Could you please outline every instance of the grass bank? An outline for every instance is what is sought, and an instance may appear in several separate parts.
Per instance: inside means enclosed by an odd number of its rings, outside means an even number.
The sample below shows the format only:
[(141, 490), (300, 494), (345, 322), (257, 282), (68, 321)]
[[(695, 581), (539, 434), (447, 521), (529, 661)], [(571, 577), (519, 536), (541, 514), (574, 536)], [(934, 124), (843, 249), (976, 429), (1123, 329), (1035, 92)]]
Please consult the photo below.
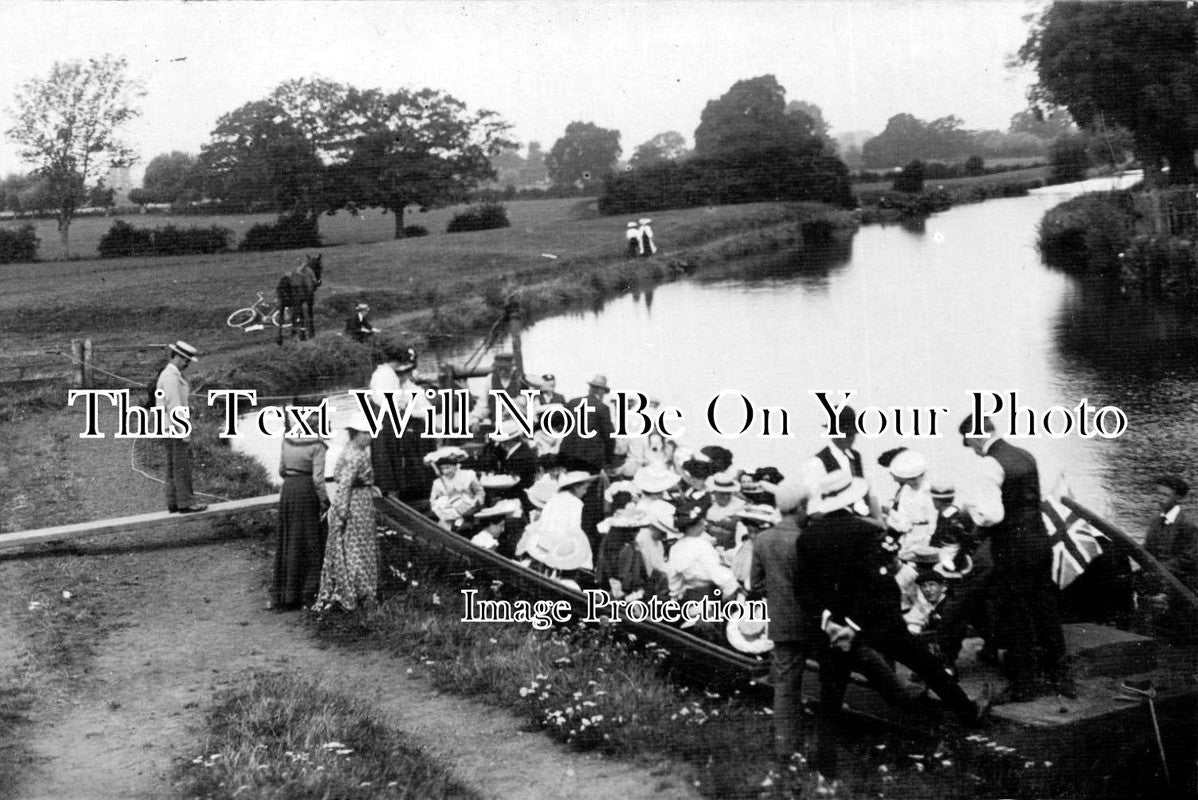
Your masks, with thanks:
[(207, 716), (205, 733), (194, 757), (181, 759), (176, 770), (175, 797), (184, 798), (238, 799), (247, 800), (283, 797), (296, 800), (328, 798), (369, 798), (376, 800), (479, 800), (481, 795), (456, 781), (446, 766), (401, 734), (382, 723), (367, 703), (326, 690), (297, 677), (275, 673), (256, 672), (219, 694)]

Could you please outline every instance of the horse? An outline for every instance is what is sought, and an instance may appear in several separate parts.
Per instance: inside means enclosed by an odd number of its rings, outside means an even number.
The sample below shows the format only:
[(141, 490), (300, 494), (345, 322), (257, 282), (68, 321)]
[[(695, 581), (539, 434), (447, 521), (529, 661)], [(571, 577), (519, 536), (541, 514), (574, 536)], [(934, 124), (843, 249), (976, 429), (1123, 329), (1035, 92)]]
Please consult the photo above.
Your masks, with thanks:
[[(290, 273), (285, 273), (278, 282), (276, 290), (281, 324), (290, 315), (292, 336), (298, 327), (301, 341), (315, 336), (315, 331), (313, 307), (316, 289), (322, 284), (322, 255), (307, 255), (303, 264)], [(281, 345), (283, 340), (283, 326), (279, 326), (277, 343)]]

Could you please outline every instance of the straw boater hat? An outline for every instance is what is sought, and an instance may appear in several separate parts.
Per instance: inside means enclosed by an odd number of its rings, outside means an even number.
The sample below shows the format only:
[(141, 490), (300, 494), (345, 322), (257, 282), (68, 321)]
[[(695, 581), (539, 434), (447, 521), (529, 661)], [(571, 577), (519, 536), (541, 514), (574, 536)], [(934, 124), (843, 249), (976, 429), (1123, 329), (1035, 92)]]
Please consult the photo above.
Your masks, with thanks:
[(943, 478), (936, 478), (931, 481), (930, 495), (933, 499), (950, 500), (954, 499), (955, 495), (955, 487), (951, 480)]
[(751, 654), (758, 654), (770, 651), (774, 647), (774, 643), (768, 638), (768, 625), (767, 620), (749, 619), (749, 607), (745, 601), (740, 598), (731, 602), (725, 612), (730, 611), (732, 605), (739, 605), (741, 612), (740, 619), (729, 618), (726, 627), (726, 635), (731, 646), (738, 651)]
[(972, 571), (973, 565), (971, 556), (957, 549), (954, 553), (951, 548), (945, 548), (941, 550), (939, 562), (931, 569), (936, 573), (947, 579), (959, 579), (964, 577)]
[(566, 571), (582, 568), (587, 562), (591, 555), (584, 535), (566, 536), (550, 531), (540, 531), (529, 545), (528, 554), (533, 558), (551, 569)]
[(633, 484), (643, 492), (650, 493), (658, 493), (667, 491), (677, 485), (681, 479), (679, 475), (667, 469), (661, 464), (651, 464), (638, 468), (632, 480)]
[(737, 493), (740, 489), (740, 485), (735, 475), (725, 472), (710, 476), (706, 479), (705, 486), (708, 491), (714, 493)]
[(638, 225), (638, 223), (634, 221), (631, 221), (627, 223), (627, 227), (630, 228), (636, 228)]
[(461, 448), (453, 446), (445, 446), (437, 449), (424, 456), (423, 460), (428, 466), (437, 467), (444, 463), (460, 463), (468, 460), (468, 454)]
[(588, 382), (588, 386), (598, 389), (605, 393), (609, 392), (610, 390), (606, 376), (601, 374), (597, 374)]
[(167, 349), (174, 354), (182, 357), (191, 362), (198, 362), (197, 350), (189, 344), (179, 339), (173, 344), (167, 346)]
[(489, 439), (494, 442), (499, 443), (507, 442), (520, 437), (525, 433), (517, 420), (508, 419), (497, 429), (488, 435)]
[(648, 224), (652, 221), (651, 220), (650, 218), (641, 218), (638, 220), (639, 224), (644, 225)]
[(557, 483), (558, 490), (563, 490), (572, 486), (592, 481), (598, 478), (598, 475), (591, 474), (583, 471), (570, 471), (561, 476)]
[(643, 511), (631, 506), (619, 509), (615, 514), (597, 523), (597, 529), (602, 533), (606, 533), (615, 528), (628, 529), (638, 529), (651, 525), (651, 518)]
[(355, 310), (360, 312), (369, 310), (369, 305), (365, 303), (359, 303), (355, 305)]
[(680, 538), (683, 533), (674, 526), (675, 510), (673, 506), (669, 504), (664, 504), (655, 508), (650, 518), (650, 525), (666, 534), (670, 538)]
[(558, 482), (551, 477), (547, 475), (541, 478), (525, 491), (530, 503), (537, 508), (543, 508), (551, 497), (558, 491)]
[(475, 519), (486, 519), (494, 522), (507, 517), (516, 518), (522, 516), (522, 507), (520, 501), (515, 499), (505, 499), (498, 502), (492, 506), (475, 513)]
[(870, 485), (864, 479), (855, 477), (847, 470), (835, 470), (825, 477), (820, 483), (820, 494), (814, 510), (819, 512), (826, 513), (849, 507), (866, 496)]
[(774, 507), (762, 504), (750, 504), (736, 511), (732, 516), (750, 524), (761, 527), (772, 527), (778, 525), (782, 519), (781, 513)]
[(894, 457), (889, 466), (890, 473), (896, 479), (913, 479), (925, 473), (927, 469), (927, 462), (925, 457), (917, 451), (905, 449)]

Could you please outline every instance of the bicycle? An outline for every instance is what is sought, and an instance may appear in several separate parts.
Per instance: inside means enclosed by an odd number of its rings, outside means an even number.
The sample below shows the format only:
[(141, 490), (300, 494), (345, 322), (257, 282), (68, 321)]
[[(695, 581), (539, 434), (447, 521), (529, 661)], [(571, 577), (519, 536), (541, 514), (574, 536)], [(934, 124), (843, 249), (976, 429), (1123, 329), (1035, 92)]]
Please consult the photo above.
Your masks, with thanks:
[(266, 300), (262, 292), (257, 292), (257, 298), (250, 307), (238, 309), (231, 313), (227, 319), (227, 325), (245, 331), (261, 329), (268, 323), (277, 327), (290, 327), (290, 322), (281, 323), (279, 309), (273, 307), (270, 301)]

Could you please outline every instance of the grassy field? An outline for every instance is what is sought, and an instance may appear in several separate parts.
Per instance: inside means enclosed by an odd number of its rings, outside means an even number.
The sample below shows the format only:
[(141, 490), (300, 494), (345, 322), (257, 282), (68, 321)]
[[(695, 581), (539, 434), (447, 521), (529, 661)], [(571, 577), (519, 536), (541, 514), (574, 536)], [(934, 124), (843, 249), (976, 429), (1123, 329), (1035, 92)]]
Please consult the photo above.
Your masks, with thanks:
[[(992, 185), (1039, 180), (1046, 180), (1052, 168), (1046, 165), (1037, 167), (979, 176), (937, 180), (929, 179), (925, 180), (925, 190), (933, 190), (939, 187), (962, 187), (982, 185)], [(870, 192), (891, 189), (893, 180), (854, 184), (853, 189), (855, 193)]]
[[(98, 241), (118, 219), (140, 228), (221, 226), (233, 231), (232, 246), (236, 246), (248, 229), (256, 224), (273, 222), (277, 217), (272, 213), (235, 215), (178, 215), (144, 214), (79, 217), (71, 225), (71, 250), (74, 258), (96, 258)], [(370, 209), (356, 215), (341, 211), (334, 215), (321, 217), (320, 228), (324, 243), (329, 246), (387, 241), (394, 238), (394, 216), (379, 209)], [(570, 219), (594, 215), (594, 199), (567, 198), (558, 200), (511, 201), (504, 203), (513, 226), (527, 225), (546, 218)], [(443, 234), (449, 221), (467, 206), (459, 205), (422, 212), (413, 207), (405, 215), (405, 225), (422, 225), (432, 235)], [(40, 241), (39, 258), (45, 261), (60, 259), (63, 251), (54, 219), (34, 219), (33, 223)], [(0, 227), (14, 228), (26, 223), (19, 221), (8, 221)]]

